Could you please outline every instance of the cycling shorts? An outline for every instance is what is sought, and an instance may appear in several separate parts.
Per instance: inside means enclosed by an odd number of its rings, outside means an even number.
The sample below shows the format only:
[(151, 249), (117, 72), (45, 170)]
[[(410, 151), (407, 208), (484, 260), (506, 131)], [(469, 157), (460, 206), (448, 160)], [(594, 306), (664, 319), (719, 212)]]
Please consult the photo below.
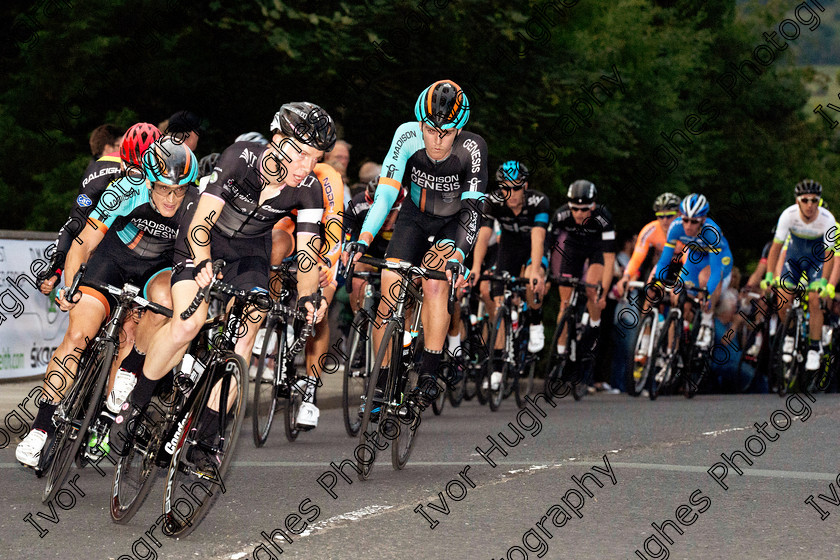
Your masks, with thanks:
[(111, 306), (117, 305), (117, 299), (109, 293), (93, 287), (87, 281), (93, 280), (120, 288), (127, 283), (143, 288), (143, 296), (146, 297), (146, 289), (149, 283), (157, 274), (171, 269), (172, 253), (168, 252), (158, 257), (148, 259), (140, 258), (114, 235), (106, 234), (87, 263), (87, 270), (80, 286), (80, 291), (95, 298), (105, 306), (107, 314), (110, 315)]
[[(261, 237), (253, 238), (238, 237), (230, 238), (221, 235), (217, 230), (212, 229), (210, 243), (212, 260), (223, 259), (226, 264), (222, 270), (223, 280), (239, 289), (249, 291), (254, 288), (269, 289), (269, 269), (271, 246), (272, 241), (270, 231)], [(186, 255), (180, 254), (175, 264), (172, 279), (172, 285), (180, 281), (193, 279), (193, 266), (186, 267), (187, 262)]]
[(458, 220), (458, 214), (445, 217), (430, 215), (419, 210), (411, 200), (407, 199), (402, 206), (394, 227), (393, 237), (394, 242), (390, 242), (384, 258), (406, 261), (416, 266), (425, 266), (429, 268), (436, 268), (436, 262), (424, 262), (424, 256), (433, 246), (446, 247), (442, 256), (447, 259), (454, 258), (457, 253), (454, 246), (455, 236), (459, 225)]
[(552, 277), (558, 277), (565, 276), (579, 279), (583, 277), (583, 272), (587, 259), (590, 266), (596, 264), (604, 264), (603, 252), (598, 246), (582, 246), (576, 243), (570, 242), (565, 238), (565, 233), (561, 233), (559, 238), (552, 253), (550, 267)]

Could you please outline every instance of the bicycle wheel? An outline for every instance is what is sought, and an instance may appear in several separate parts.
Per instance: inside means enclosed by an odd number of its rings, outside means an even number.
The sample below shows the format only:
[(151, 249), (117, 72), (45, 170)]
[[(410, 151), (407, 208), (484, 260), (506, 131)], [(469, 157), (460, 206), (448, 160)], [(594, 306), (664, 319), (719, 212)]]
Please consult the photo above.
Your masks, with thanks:
[[(127, 454), (118, 457), (112, 487), (110, 513), (112, 520), (119, 524), (128, 523), (142, 506), (151, 490), (159, 470), (156, 460), (156, 456), (163, 442), (163, 438), (171, 425), (171, 421), (167, 421), (166, 406), (161, 404), (161, 399), (155, 398), (140, 416), (138, 424), (131, 430), (136, 434), (134, 441)], [(173, 404), (176, 410), (180, 403), (174, 402)], [(170, 398), (164, 398), (163, 401), (169, 402)], [(173, 393), (178, 391), (173, 387)]]
[[(392, 439), (391, 446), (392, 454), (392, 468), (399, 471), (404, 468), (410, 456), (414, 446), (420, 421), (420, 413), (413, 411), (403, 405), (397, 413), (389, 412), (386, 418), (379, 426), (379, 433), (383, 435), (385, 439)], [(418, 373), (416, 364), (412, 364), (401, 378), (397, 388), (405, 394), (412, 388), (418, 386)], [(405, 413), (408, 418), (399, 418), (398, 413)], [(443, 394), (443, 389), (438, 392)]]
[(524, 360), (524, 370), (515, 372), (518, 378), (515, 382), (514, 389), (515, 398), (518, 408), (525, 408), (527, 403), (526, 398), (533, 392), (536, 363), (536, 358), (533, 356), (527, 356)]
[(42, 498), (43, 504), (51, 501), (60, 490), (66, 479), (70, 468), (76, 456), (85, 442), (89, 425), (101, 409), (104, 391), (108, 380), (108, 376), (116, 351), (114, 344), (109, 342), (103, 342), (96, 345), (80, 363), (75, 382), (57, 409), (56, 414), (62, 416), (62, 410), (66, 411), (64, 419), (56, 429), (56, 435), (49, 452), (51, 467), (47, 476), (47, 483)]
[[(487, 393), (489, 406), (491, 411), (497, 411), (503, 399), (505, 389), (508, 382), (509, 366), (506, 355), (507, 347), (511, 335), (510, 314), (508, 307), (504, 305), (497, 308), (496, 316), (493, 321), (488, 338), (488, 353), (490, 357), (487, 361), (485, 377), (488, 381)], [(491, 376), (497, 368), (496, 359), (497, 350), (495, 348), (501, 334), (502, 347), (500, 351), (502, 355), (501, 379), (495, 390), (490, 383)]]
[[(307, 381), (305, 377), (298, 376), (291, 378), (295, 380), (289, 391), (289, 395), (284, 404), (284, 425), (286, 437), (289, 442), (294, 442), (302, 430), (297, 426), (296, 421), (297, 416), (304, 399)], [(287, 371), (293, 371), (294, 365), (290, 359)]]
[[(572, 306), (568, 306), (558, 322), (550, 344), (548, 349), (549, 353), (548, 362), (545, 377), (546, 384), (555, 382), (555, 380), (561, 379), (570, 357), (570, 351), (569, 336), (574, 336), (575, 331), (573, 314), (574, 310)], [(558, 351), (558, 341), (564, 329), (568, 333), (564, 350), (561, 355)]]
[[(785, 320), (781, 323), (777, 336), (776, 358), (774, 362), (775, 370), (774, 378), (777, 385), (777, 391), (780, 397), (784, 397), (791, 388), (792, 382), (796, 379), (797, 375), (796, 371), (798, 366), (797, 358), (800, 328), (798, 314), (791, 308), (787, 313)], [(787, 353), (783, 351), (785, 343), (785, 338), (792, 337), (793, 344), (791, 352)]]
[[(243, 387), (243, 380), (248, 371), (246, 362), (231, 351), (210, 364), (204, 374), (206, 384), (214, 383), (215, 387), (202, 385), (203, 394), (194, 401), (188, 412), (182, 419), (184, 427), (176, 445), (166, 477), (163, 511), (165, 518), (162, 532), (171, 537), (183, 537), (189, 535), (200, 523), (207, 514), (220, 493), (225, 493), (224, 477), (231, 463), (243, 422), (246, 396), (238, 389)], [(209, 413), (210, 396), (218, 393), (219, 408), (226, 404), (230, 407), (225, 414), (217, 414), (218, 423), (214, 426), (201, 417)], [(199, 427), (205, 424), (216, 432), (223, 424), (224, 430), (213, 436), (199, 433)]]
[(256, 447), (261, 447), (266, 443), (278, 404), (277, 399), (277, 387), (279, 380), (280, 350), (285, 343), (286, 331), (284, 327), (275, 316), (269, 315), (265, 328), (265, 335), (259, 356), (254, 383), (253, 405), (252, 416), (253, 440)]
[[(459, 365), (451, 360), (445, 366), (444, 373), (450, 381), (446, 390), (450, 403), (454, 407), (458, 407), (465, 398), (466, 380), (466, 368), (459, 370)], [(464, 355), (462, 353), (462, 360)]]
[[(690, 342), (691, 346), (688, 363), (684, 371), (685, 386), (685, 390), (684, 394), (686, 398), (691, 399), (696, 395), (704, 378), (709, 368), (709, 353), (708, 349), (701, 349), (697, 347), (696, 341), (698, 337), (694, 336)], [(697, 330), (702, 330), (709, 327), (702, 326)]]
[[(394, 366), (401, 367), (402, 339), (402, 333), (394, 322), (389, 322), (386, 327), (370, 375), (359, 432), (360, 444), (355, 454), (358, 470), (358, 478), (363, 481), (369, 477), (376, 454), (376, 444), (369, 443), (368, 439), (378, 439), (380, 432), (379, 422), (371, 422), (371, 410), (376, 407), (380, 407), (379, 421), (381, 420), (387, 402), (374, 401), (378, 379), (382, 372), (382, 368), (389, 350), (391, 350), (389, 375), (395, 375)], [(376, 424), (373, 430), (371, 424)]]
[[(445, 384), (438, 392), (437, 398), (433, 400), (431, 404), (434, 415), (438, 416), (442, 413), (446, 400), (446, 396), (447, 390)], [(440, 385), (440, 380), (438, 384)]]
[(674, 374), (674, 370), (676, 366), (677, 352), (681, 331), (681, 319), (675, 314), (669, 314), (662, 326), (652, 353), (647, 365), (649, 370), (647, 374), (649, 389), (649, 398), (654, 401), (659, 395), (663, 388), (667, 386)]
[[(372, 327), (365, 311), (361, 310), (356, 314), (351, 326), (348, 353), (344, 366), (342, 397), (342, 404), (345, 430), (349, 437), (357, 437), (362, 420), (358, 416), (358, 408), (366, 391), (366, 383), (369, 377), (368, 372), (371, 365)], [(360, 368), (358, 361), (362, 362)]]
[(634, 396), (639, 396), (645, 387), (650, 369), (646, 367), (651, 358), (650, 354), (651, 350), (650, 340), (653, 335), (654, 321), (658, 320), (656, 311), (652, 311), (644, 315), (637, 331), (626, 369), (626, 377), (625, 384), (629, 395)]
[(737, 372), (740, 380), (746, 378), (748, 368), (753, 369), (753, 376), (749, 376), (749, 382), (745, 381), (736, 387), (737, 393), (744, 393), (749, 389), (758, 373), (758, 368), (761, 358), (761, 349), (754, 355), (749, 353), (755, 344), (758, 336), (763, 336), (763, 328), (755, 329), (750, 328), (746, 327), (741, 330), (746, 331), (747, 335), (741, 349)]

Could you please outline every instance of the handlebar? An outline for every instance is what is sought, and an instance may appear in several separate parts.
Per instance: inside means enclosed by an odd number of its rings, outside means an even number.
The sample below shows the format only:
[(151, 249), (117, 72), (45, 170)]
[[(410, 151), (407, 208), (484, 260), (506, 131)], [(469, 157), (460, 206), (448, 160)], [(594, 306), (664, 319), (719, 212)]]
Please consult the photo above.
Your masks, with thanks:
[(201, 304), (206, 298), (209, 302), (209, 296), (211, 288), (213, 288), (217, 282), (217, 277), (226, 264), (224, 260), (219, 259), (213, 262), (213, 280), (209, 285), (204, 288), (199, 290), (195, 297), (187, 309), (179, 315), (182, 320), (186, 320), (193, 315)]
[[(129, 295), (133, 296), (130, 301), (139, 307), (167, 317), (171, 318), (173, 314), (171, 309), (146, 299), (138, 295), (140, 289), (130, 284), (125, 284), (123, 288), (118, 288), (112, 285), (94, 280), (87, 280), (86, 284), (99, 290), (107, 292), (119, 298)], [(82, 264), (74, 277), (73, 281), (64, 297), (73, 303), (72, 299), (78, 291), (79, 286), (87, 268), (87, 264)]]
[(451, 280), (447, 280), (446, 272), (415, 266), (408, 262), (404, 261), (391, 261), (364, 256), (357, 261), (378, 268), (387, 269), (410, 279), (415, 276), (421, 276), (427, 279), (447, 281), (450, 283), (447, 307), (449, 314), (452, 314), (456, 308), (457, 296), (455, 286), (457, 282), (457, 278), (453, 275)]

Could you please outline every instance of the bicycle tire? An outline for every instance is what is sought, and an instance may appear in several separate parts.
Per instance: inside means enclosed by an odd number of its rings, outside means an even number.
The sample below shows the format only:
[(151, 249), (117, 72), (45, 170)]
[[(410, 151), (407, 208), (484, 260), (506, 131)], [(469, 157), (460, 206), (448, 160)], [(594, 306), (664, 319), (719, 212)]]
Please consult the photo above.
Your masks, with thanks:
[(499, 408), (503, 399), (509, 372), (509, 363), (504, 358), (507, 342), (510, 336), (510, 313), (506, 305), (497, 306), (496, 315), (490, 329), (487, 346), (489, 358), (487, 362), (485, 374), (489, 382), (492, 374), (495, 369), (495, 347), (502, 323), (505, 325), (502, 328), (503, 339), (502, 358), (502, 378), (497, 389), (494, 390), (488, 383), (488, 403), (491, 411), (497, 411)]
[[(359, 432), (361, 421), (357, 414), (362, 398), (366, 393), (369, 370), (372, 360), (370, 354), (372, 332), (371, 325), (364, 310), (360, 310), (355, 316), (350, 329), (350, 343), (348, 349), (348, 353), (344, 366), (344, 373), (342, 387), (342, 405), (345, 430), (349, 437), (356, 437)], [(364, 366), (357, 376), (353, 370), (352, 365), (356, 360), (360, 351), (364, 357)], [(362, 332), (367, 333), (364, 338)]]
[(526, 348), (522, 360), (515, 371), (516, 378), (514, 382), (514, 394), (517, 407), (521, 409), (527, 405), (526, 398), (532, 393), (534, 386), (535, 373), (537, 360), (535, 355), (530, 355)]
[[(409, 413), (408, 425), (402, 424), (401, 420), (393, 412), (389, 413), (386, 419), (379, 427), (380, 433), (388, 440), (388, 427), (397, 427), (396, 436), (391, 443), (392, 469), (401, 470), (406, 466), (414, 447), (420, 422), (420, 415), (407, 407), (401, 407)], [(411, 364), (406, 372), (405, 377), (401, 380), (404, 390), (418, 386), (418, 373), (416, 364)]]
[[(649, 370), (648, 374), (649, 396), (650, 400), (656, 400), (664, 388), (668, 386), (674, 374), (673, 370), (675, 365), (679, 342), (682, 335), (680, 318), (674, 313), (669, 313), (660, 331), (650, 359), (648, 363)], [(672, 327), (675, 329), (670, 343), (668, 334)]]
[[(284, 408), (284, 429), (287, 441), (291, 443), (295, 441), (303, 429), (297, 427), (296, 420), (298, 413), (303, 402), (305, 387), (301, 391), (300, 384), (300, 380), (307, 382), (305, 377), (299, 377), (295, 376), (295, 381), (289, 389), (289, 397), (285, 399)], [(290, 370), (294, 367), (291, 363)]]
[[(263, 447), (267, 441), (277, 407), (277, 399), (278, 369), (280, 365), (280, 350), (285, 342), (286, 332), (284, 326), (277, 321), (276, 317), (269, 315), (265, 328), (265, 335), (259, 356), (254, 383), (252, 422), (253, 431), (252, 435), (254, 443), (257, 448)], [(274, 367), (270, 368), (273, 375), (268, 379), (263, 378), (268, 366), (268, 358), (274, 355)]]
[[(459, 407), (465, 398), (466, 381), (467, 377), (466, 372), (466, 368), (460, 372), (460, 379), (450, 385), (447, 386), (447, 394), (452, 407)], [(459, 366), (451, 361), (448, 363), (449, 375), (448, 379), (452, 379), (454, 375), (458, 375), (456, 371)]]
[[(792, 381), (797, 377), (797, 355), (799, 340), (799, 335), (800, 327), (798, 319), (798, 315), (793, 309), (789, 309), (785, 319), (780, 325), (781, 333), (777, 332), (778, 351), (776, 363), (776, 372), (777, 392), (780, 397), (785, 397), (791, 388)], [(783, 353), (784, 340), (789, 334), (793, 339), (793, 349), (790, 362), (785, 362), (783, 358), (784, 352)]]
[[(354, 453), (357, 463), (359, 480), (366, 480), (369, 476), (376, 458), (376, 448), (368, 443), (368, 437), (378, 437), (379, 431), (378, 421), (375, 432), (369, 432), (371, 421), (371, 412), (379, 376), (382, 372), (382, 365), (390, 347), (393, 355), (401, 356), (402, 350), (402, 333), (397, 329), (397, 325), (393, 322), (389, 322), (385, 328), (371, 373), (366, 396), (364, 410), (359, 430), (360, 448), (370, 452), (367, 456), (360, 453)], [(395, 360), (391, 359), (393, 368), (389, 368), (389, 376), (394, 374), (393, 367)], [(381, 421), (384, 411), (384, 407), (382, 402), (379, 418)]]
[[(199, 453), (203, 452), (197, 441), (197, 427), (209, 401), (213, 387), (204, 385), (202, 395), (195, 399), (187, 415), (183, 417), (185, 427), (175, 447), (167, 474), (163, 505), (164, 523), (163, 533), (170, 537), (185, 537), (195, 530), (209, 511), (220, 493), (225, 493), (224, 479), (233, 457), (244, 418), (246, 396), (239, 389), (226, 418), (225, 434), (221, 434), (225, 444), (223, 456), (210, 483), (219, 486), (211, 492), (202, 481), (210, 478), (204, 473), (197, 473), (191, 466), (192, 461), (188, 458), (190, 449), (197, 449)], [(204, 375), (207, 384), (216, 378), (216, 368), (224, 368), (224, 373), (217, 376), (223, 386), (226, 379), (230, 379), (228, 390), (243, 387), (242, 378), (247, 377), (248, 367), (244, 359), (232, 352), (228, 352), (209, 365)], [(199, 501), (193, 490), (197, 483), (204, 492), (200, 505), (194, 508), (192, 502)], [(190, 506), (189, 516), (176, 508), (182, 500)], [(173, 499), (174, 495), (189, 494), (190, 500), (183, 497)]]
[[(570, 360), (571, 346), (569, 343), (569, 336), (572, 336), (575, 331), (574, 319), (573, 315), (574, 311), (574, 306), (567, 306), (556, 326), (549, 348), (549, 354), (545, 376), (546, 383), (551, 383), (555, 380), (562, 379), (565, 368)], [(557, 348), (557, 343), (564, 329), (564, 324), (568, 331), (565, 349), (562, 354), (558, 353)]]
[(440, 389), (436, 398), (432, 401), (431, 405), (434, 415), (437, 416), (441, 415), (445, 405), (447, 397), (446, 396), (447, 390), (445, 385), (444, 387)]
[(747, 351), (752, 348), (759, 333), (764, 334), (762, 329), (756, 329), (746, 328), (747, 336), (741, 348), (741, 352), (738, 363), (737, 370), (739, 377), (744, 375), (744, 367), (748, 365), (752, 366), (754, 370), (754, 374), (749, 383), (736, 387), (738, 393), (745, 393), (753, 383), (758, 373), (758, 366), (761, 361), (761, 354), (762, 350), (759, 350), (759, 354), (755, 356), (748, 356)]
[(136, 434), (133, 443), (125, 455), (119, 455), (112, 484), (110, 507), (111, 518), (116, 524), (127, 524), (142, 506), (149, 494), (159, 473), (156, 457), (163, 442), (164, 435), (170, 428), (171, 422), (166, 419), (166, 413), (162, 417), (159, 412), (165, 409), (156, 402), (153, 407), (148, 405), (140, 417), (142, 422), (133, 430)]
[[(71, 399), (69, 416), (71, 424), (80, 423), (75, 432), (66, 424), (57, 429), (55, 439), (50, 453), (51, 467), (47, 477), (47, 483), (42, 498), (43, 504), (51, 501), (61, 489), (66, 480), (69, 470), (86, 439), (88, 427), (101, 408), (104, 391), (108, 381), (108, 377), (116, 351), (115, 345), (111, 342), (104, 341), (97, 344), (77, 371), (77, 377), (67, 396)], [(63, 426), (62, 433), (59, 437), (58, 432)]]
[[(630, 356), (627, 363), (625, 384), (628, 395), (636, 397), (640, 395), (647, 382), (647, 375), (651, 369), (646, 367), (651, 358), (650, 354), (652, 350), (644, 347), (646, 341), (648, 346), (658, 313), (654, 310), (649, 312), (644, 315), (635, 336)], [(644, 334), (647, 329), (649, 339), (645, 340)], [(644, 357), (642, 362), (637, 361), (636, 357)]]

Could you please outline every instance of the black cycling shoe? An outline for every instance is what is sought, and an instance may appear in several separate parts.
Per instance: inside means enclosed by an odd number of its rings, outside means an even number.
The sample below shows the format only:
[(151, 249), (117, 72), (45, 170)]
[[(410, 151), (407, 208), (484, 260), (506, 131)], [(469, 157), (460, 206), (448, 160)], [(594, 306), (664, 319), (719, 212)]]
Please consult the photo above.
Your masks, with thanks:
[(217, 454), (204, 450), (196, 445), (189, 448), (186, 455), (187, 460), (195, 465), (196, 473), (210, 478), (215, 477), (221, 464), (221, 459)]
[(409, 394), (407, 400), (419, 406), (421, 410), (427, 408), (438, 396), (441, 390), (434, 375), (426, 374), (421, 374), (418, 379), (418, 384)]

